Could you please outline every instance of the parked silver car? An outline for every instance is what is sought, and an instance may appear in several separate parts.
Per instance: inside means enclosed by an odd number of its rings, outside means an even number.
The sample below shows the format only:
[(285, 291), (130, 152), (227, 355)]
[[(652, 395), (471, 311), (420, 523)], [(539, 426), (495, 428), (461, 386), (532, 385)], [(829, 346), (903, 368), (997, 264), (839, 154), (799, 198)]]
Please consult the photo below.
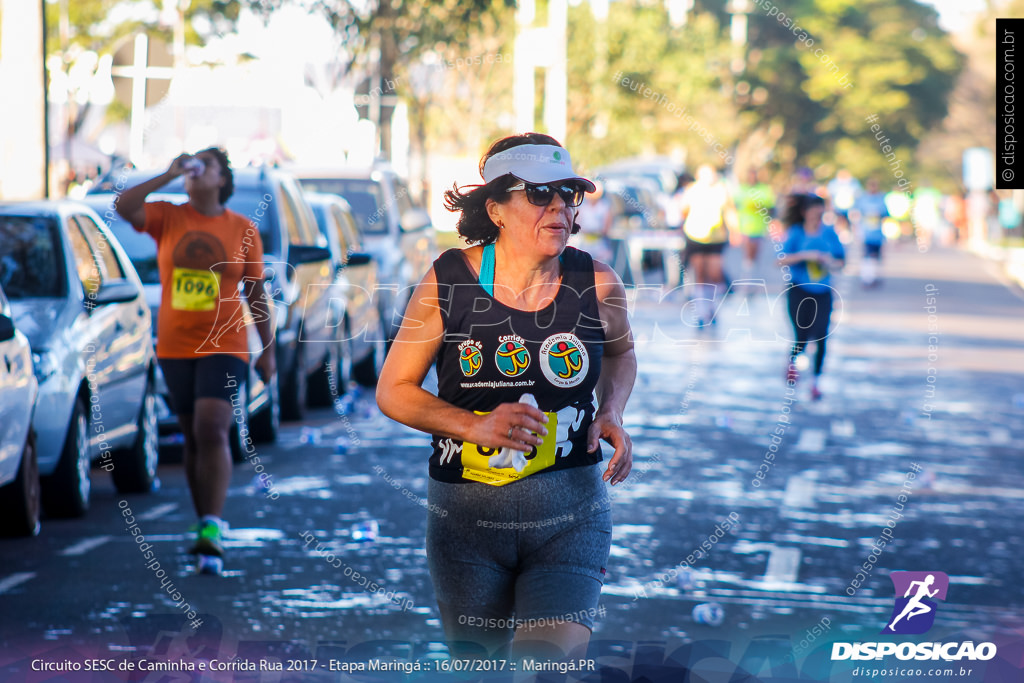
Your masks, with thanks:
[(395, 337), (414, 288), (430, 268), (437, 252), (435, 231), (428, 213), (415, 205), (408, 187), (400, 177), (385, 164), (369, 168), (293, 169), (305, 191), (335, 194), (348, 200), (366, 249), (378, 263), (380, 282), (378, 293), (378, 306), (389, 341)]
[(33, 422), (37, 440), (43, 506), (49, 516), (80, 516), (87, 510), (91, 491), (90, 464), (93, 460), (112, 475), (116, 488), (122, 492), (143, 492), (152, 489), (158, 460), (157, 405), (154, 352), (151, 340), (151, 318), (139, 277), (123, 250), (91, 209), (78, 202), (42, 201), (0, 205), (0, 280), (10, 300), (16, 324), (30, 340), (39, 391)]
[[(40, 488), (36, 446), (31, 424), (39, 384), (34, 375), (29, 340), (16, 328), (12, 310), (1, 286), (0, 288), (0, 535), (11, 536), (37, 535), (40, 527)], [(0, 263), (0, 274), (5, 267)]]
[(342, 362), (341, 388), (352, 378), (363, 386), (376, 386), (386, 353), (386, 340), (382, 322), (373, 297), (379, 281), (378, 266), (372, 255), (365, 251), (349, 203), (338, 195), (304, 192), (313, 210), (320, 232), (326, 239), (332, 254), (332, 265), (336, 273), (336, 283), (345, 297), (335, 315), (340, 315), (339, 334), (350, 362)]

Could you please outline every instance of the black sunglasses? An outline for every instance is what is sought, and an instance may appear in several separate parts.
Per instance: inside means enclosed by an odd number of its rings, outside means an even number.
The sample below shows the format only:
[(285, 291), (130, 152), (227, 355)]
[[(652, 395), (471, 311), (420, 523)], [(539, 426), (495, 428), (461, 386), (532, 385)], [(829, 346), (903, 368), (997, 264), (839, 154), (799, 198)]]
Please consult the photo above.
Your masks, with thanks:
[(533, 205), (543, 207), (549, 205), (556, 193), (560, 196), (566, 205), (570, 207), (577, 207), (581, 205), (584, 199), (585, 189), (582, 185), (577, 183), (556, 185), (544, 184), (533, 184), (523, 181), (511, 187), (506, 192), (525, 190), (528, 201)]

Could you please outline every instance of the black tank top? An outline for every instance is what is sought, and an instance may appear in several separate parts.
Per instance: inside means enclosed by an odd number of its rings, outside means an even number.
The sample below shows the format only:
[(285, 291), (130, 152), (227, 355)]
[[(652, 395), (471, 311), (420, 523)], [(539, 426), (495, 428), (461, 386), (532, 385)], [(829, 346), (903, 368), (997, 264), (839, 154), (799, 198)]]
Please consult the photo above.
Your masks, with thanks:
[(503, 305), (483, 289), (460, 249), (448, 249), (434, 263), (444, 335), (436, 363), (440, 398), (456, 406), (479, 412), (492, 412), (500, 403), (517, 402), (527, 392), (535, 397), (539, 409), (555, 416), (558, 427), (550, 429), (544, 445), (525, 454), (528, 464), (522, 476), (511, 468), (487, 469), (486, 459), (497, 451), (433, 435), (429, 473), (433, 479), (453, 483), (477, 481), (500, 485), (535, 473), (600, 463), (600, 450), (587, 454), (587, 434), (595, 412), (594, 390), (600, 375), (604, 338), (596, 294), (593, 261), (588, 253), (567, 246), (562, 255), (562, 282), (553, 302), (539, 311), (524, 311)]

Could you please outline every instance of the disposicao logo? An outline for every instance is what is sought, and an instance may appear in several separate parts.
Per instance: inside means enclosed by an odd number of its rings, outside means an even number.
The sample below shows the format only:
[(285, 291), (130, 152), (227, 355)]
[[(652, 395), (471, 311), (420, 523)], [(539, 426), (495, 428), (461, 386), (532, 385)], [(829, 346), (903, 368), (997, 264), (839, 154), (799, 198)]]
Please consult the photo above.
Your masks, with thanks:
[(880, 632), (884, 634), (901, 634), (905, 635), (926, 633), (933, 626), (938, 605), (935, 600), (945, 600), (949, 582), (948, 574), (936, 571), (921, 572), (903, 571), (893, 571), (890, 576), (895, 588), (895, 604), (887, 626)]
[[(934, 625), (938, 604), (935, 600), (945, 600), (950, 579), (945, 573), (937, 571), (914, 572), (910, 571), (893, 571), (890, 576), (895, 590), (895, 604), (882, 634), (891, 635), (913, 635), (926, 633)], [(853, 642), (835, 642), (832, 647), (831, 660), (879, 660), (893, 655), (900, 660), (986, 661), (994, 658), (997, 653), (996, 645), (990, 642), (975, 643), (971, 641), (958, 642)]]

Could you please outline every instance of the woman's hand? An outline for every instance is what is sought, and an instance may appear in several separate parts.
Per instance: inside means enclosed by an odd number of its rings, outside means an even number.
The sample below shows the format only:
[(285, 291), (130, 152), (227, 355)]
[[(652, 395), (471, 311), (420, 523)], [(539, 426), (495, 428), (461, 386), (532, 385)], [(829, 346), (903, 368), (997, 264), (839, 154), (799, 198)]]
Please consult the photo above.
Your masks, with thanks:
[(276, 361), (274, 349), (272, 347), (264, 350), (254, 364), (255, 369), (264, 383), (268, 383), (276, 372)]
[(801, 252), (802, 260), (816, 263), (825, 268), (831, 269), (834, 262), (834, 258), (829, 252), (818, 250), (809, 250)]
[(823, 254), (822, 264), (830, 271), (838, 271), (842, 269), (844, 262), (841, 260), (836, 258), (830, 254)]
[(193, 157), (191, 154), (183, 153), (173, 160), (166, 173), (176, 177), (183, 175), (185, 172), (184, 164)]
[(491, 448), (500, 448), (509, 447), (522, 452), (529, 452), (535, 446), (539, 446), (543, 441), (542, 437), (548, 433), (546, 426), (547, 418), (543, 411), (523, 403), (502, 403), (493, 411), (486, 415), (478, 416), (478, 421), (468, 441)]
[(599, 447), (599, 440), (603, 439), (614, 447), (615, 451), (602, 478), (614, 485), (624, 481), (628, 476), (632, 467), (632, 442), (622, 425), (620, 421), (607, 414), (597, 414), (588, 431), (588, 452), (595, 452)]

